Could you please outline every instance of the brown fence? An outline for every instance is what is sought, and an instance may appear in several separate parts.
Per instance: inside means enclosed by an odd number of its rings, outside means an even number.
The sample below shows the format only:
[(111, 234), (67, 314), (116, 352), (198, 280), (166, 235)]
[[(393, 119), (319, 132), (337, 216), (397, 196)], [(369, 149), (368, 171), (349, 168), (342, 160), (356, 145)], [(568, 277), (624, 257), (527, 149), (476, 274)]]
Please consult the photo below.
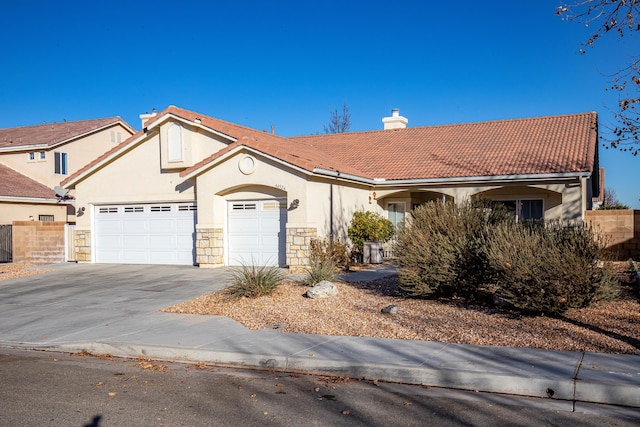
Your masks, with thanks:
[(65, 261), (65, 222), (35, 221), (14, 221), (12, 229), (13, 253), (13, 262), (18, 263), (28, 263), (40, 265), (45, 264), (59, 263)]
[(585, 212), (585, 222), (592, 227), (597, 232), (601, 233), (605, 240), (608, 249), (614, 258), (620, 260), (628, 260), (629, 258), (640, 259), (640, 210), (595, 210)]
[(12, 225), (0, 225), (0, 263), (8, 262), (12, 262)]

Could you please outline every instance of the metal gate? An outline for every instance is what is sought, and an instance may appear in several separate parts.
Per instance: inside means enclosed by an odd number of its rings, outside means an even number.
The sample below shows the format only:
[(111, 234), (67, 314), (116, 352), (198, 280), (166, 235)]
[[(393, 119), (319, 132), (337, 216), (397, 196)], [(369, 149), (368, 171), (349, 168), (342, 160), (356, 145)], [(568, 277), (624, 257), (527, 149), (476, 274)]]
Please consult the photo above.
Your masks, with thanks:
[(12, 225), (0, 225), (0, 262), (12, 262)]

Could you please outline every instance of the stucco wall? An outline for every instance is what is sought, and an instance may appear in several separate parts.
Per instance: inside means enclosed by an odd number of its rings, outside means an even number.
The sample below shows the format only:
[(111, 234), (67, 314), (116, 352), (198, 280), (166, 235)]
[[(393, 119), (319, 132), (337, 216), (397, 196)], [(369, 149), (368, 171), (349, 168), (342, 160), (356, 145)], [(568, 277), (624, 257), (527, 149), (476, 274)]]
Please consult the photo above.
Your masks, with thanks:
[(164, 171), (160, 169), (160, 161), (159, 140), (157, 135), (143, 142), (101, 169), (76, 185), (76, 208), (85, 207), (85, 214), (76, 218), (77, 229), (89, 230), (93, 207), (100, 204), (121, 203), (169, 202), (186, 202), (194, 200), (195, 195), (192, 183), (184, 183), (179, 176), (179, 171)]
[(53, 215), (55, 221), (66, 221), (67, 217), (66, 205), (40, 204), (4, 203), (0, 202), (0, 224), (10, 224), (14, 221), (29, 221), (32, 216), (34, 220), (38, 220), (39, 215)]

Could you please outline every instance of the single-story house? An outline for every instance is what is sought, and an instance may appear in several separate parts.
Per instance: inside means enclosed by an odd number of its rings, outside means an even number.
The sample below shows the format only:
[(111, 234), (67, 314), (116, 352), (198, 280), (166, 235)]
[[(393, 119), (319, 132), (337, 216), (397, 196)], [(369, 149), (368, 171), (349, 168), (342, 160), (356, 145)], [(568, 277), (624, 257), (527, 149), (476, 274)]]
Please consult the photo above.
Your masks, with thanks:
[(65, 178), (97, 157), (130, 137), (136, 131), (119, 117), (98, 119), (44, 124), (0, 129), (0, 210), (0, 224), (10, 224), (14, 221), (37, 220), (71, 222), (75, 222), (75, 212), (72, 206), (68, 206), (66, 200), (71, 194), (61, 197), (53, 190)]
[(144, 129), (68, 177), (61, 185), (75, 191), (76, 209), (85, 213), (77, 218), (75, 241), (78, 261), (100, 263), (145, 263), (198, 265), (202, 267), (247, 264), (271, 264), (296, 268), (307, 265), (310, 238), (332, 236), (344, 238), (354, 211), (368, 210), (380, 213), (399, 225), (414, 207), (431, 200), (459, 201), (480, 197), (504, 202), (520, 220), (534, 218), (580, 220), (591, 205), (592, 195), (598, 193), (598, 124), (596, 112), (555, 116), (411, 128), (397, 110), (383, 120), (384, 130), (294, 137), (282, 137), (172, 106), (159, 113), (142, 115)]

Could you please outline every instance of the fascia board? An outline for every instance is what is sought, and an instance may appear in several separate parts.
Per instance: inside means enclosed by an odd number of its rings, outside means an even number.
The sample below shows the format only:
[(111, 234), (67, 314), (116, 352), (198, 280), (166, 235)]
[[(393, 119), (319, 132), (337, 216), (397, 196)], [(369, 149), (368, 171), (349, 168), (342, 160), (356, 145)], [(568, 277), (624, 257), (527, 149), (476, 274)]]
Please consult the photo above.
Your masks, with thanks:
[(0, 153), (23, 152), (33, 151), (48, 150), (51, 146), (44, 144), (33, 144), (31, 145), (23, 145), (12, 147), (8, 147), (0, 148)]
[(58, 204), (60, 203), (57, 198), (39, 198), (29, 197), (7, 196), (0, 196), (0, 202), (23, 203), (51, 204)]
[(592, 175), (590, 172), (557, 173), (547, 174), (530, 174), (508, 175), (465, 177), (437, 178), (427, 179), (389, 180), (382, 178), (375, 178), (373, 179), (351, 175), (325, 169), (315, 168), (314, 173), (321, 175), (333, 177), (340, 180), (356, 182), (381, 187), (404, 185), (412, 186), (427, 185), (450, 184), (479, 184), (520, 181), (521, 182), (535, 182), (553, 180), (568, 180), (578, 178), (586, 178)]

